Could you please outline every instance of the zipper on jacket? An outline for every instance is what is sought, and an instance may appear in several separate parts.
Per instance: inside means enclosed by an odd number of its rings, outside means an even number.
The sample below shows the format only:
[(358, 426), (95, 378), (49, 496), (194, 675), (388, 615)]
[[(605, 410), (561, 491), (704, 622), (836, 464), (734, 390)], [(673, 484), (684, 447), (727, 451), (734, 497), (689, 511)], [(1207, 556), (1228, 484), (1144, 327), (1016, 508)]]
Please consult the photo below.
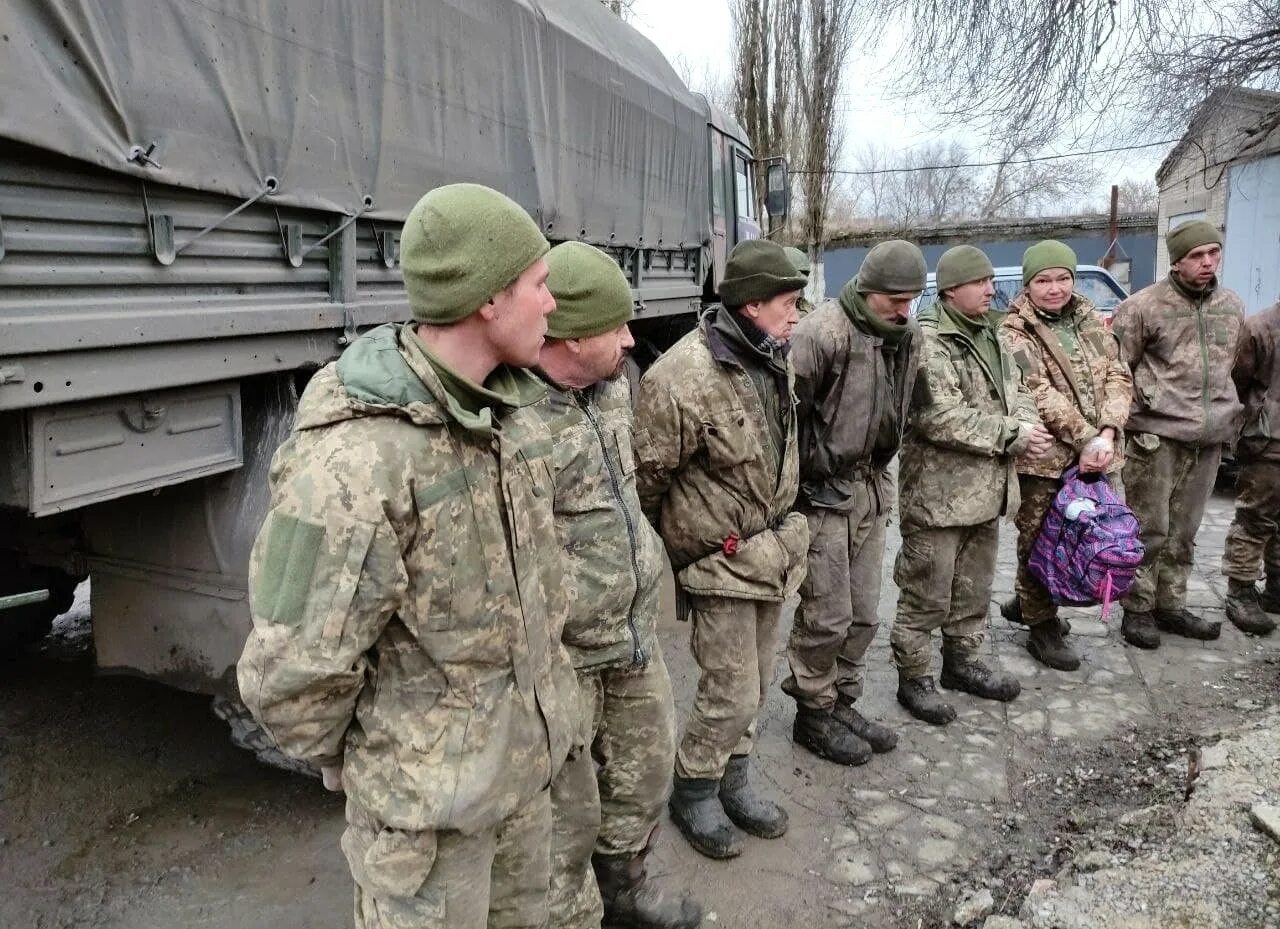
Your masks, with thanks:
[(1209, 375), (1210, 361), (1207, 340), (1207, 333), (1203, 312), (1204, 300), (1202, 296), (1196, 303), (1197, 324), (1202, 360), (1202, 403), (1204, 416), (1202, 436), (1207, 436), (1211, 426), (1210, 420)]
[(587, 398), (582, 408), (596, 434), (602, 450), (614, 498), (623, 516), (627, 530), (630, 547), (632, 569), (636, 584), (636, 591), (628, 608), (627, 621), (633, 645), (632, 663), (633, 667), (640, 667), (647, 660), (640, 644), (634, 615), (635, 603), (640, 594), (642, 584), (638, 559), (638, 545), (635, 527), (630, 513), (625, 504), (620, 485), (606, 441), (598, 420), (594, 414), (592, 402)]

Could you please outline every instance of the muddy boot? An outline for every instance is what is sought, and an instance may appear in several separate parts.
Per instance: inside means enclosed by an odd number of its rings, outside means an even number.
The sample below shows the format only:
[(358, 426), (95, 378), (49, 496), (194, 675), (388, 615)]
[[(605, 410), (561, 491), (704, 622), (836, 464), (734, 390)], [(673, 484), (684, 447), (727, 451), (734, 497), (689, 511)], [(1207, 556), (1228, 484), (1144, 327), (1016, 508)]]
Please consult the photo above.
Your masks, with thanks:
[(953, 706), (946, 702), (937, 692), (933, 678), (929, 675), (916, 678), (900, 680), (897, 696), (898, 702), (918, 719), (936, 725), (945, 725), (956, 719), (956, 712)]
[(1268, 578), (1259, 597), (1259, 605), (1266, 614), (1280, 614), (1280, 582), (1274, 582)]
[(626, 929), (696, 929), (702, 920), (702, 909), (695, 901), (675, 893), (667, 894), (646, 876), (645, 861), (649, 848), (636, 855), (593, 855), (592, 862), (604, 906), (604, 925)]
[(1074, 671), (1080, 667), (1080, 658), (1066, 642), (1056, 620), (1048, 620), (1030, 627), (1027, 649), (1034, 658), (1048, 667), (1064, 671)]
[(1123, 614), (1121, 629), (1122, 637), (1130, 644), (1143, 649), (1155, 649), (1159, 647), (1161, 638), (1152, 613), (1143, 611), (1133, 611), (1126, 608)]
[[(1029, 624), (1024, 619), (1019, 598), (1015, 595), (999, 604), (1002, 617), (1011, 623), (1025, 626)], [(1068, 635), (1071, 629), (1071, 622), (1059, 616), (1058, 623), (1062, 636)]]
[(756, 793), (748, 779), (749, 755), (735, 755), (730, 758), (724, 774), (720, 782), (719, 795), (724, 811), (732, 822), (747, 833), (762, 838), (770, 839), (782, 836), (786, 832), (789, 817), (781, 807)]
[(853, 766), (864, 764), (871, 759), (872, 749), (868, 743), (852, 732), (829, 711), (797, 705), (793, 733), (795, 743), (807, 749), (818, 756), (842, 765)]
[(1020, 694), (1021, 686), (1017, 678), (1006, 672), (995, 670), (973, 657), (944, 652), (942, 672), (938, 683), (950, 690), (959, 690), (981, 698), (1007, 702), (1014, 700)]
[(855, 735), (868, 744), (875, 753), (885, 753), (890, 751), (896, 746), (898, 739), (897, 733), (885, 725), (865, 718), (856, 710), (852, 699), (840, 696), (831, 714)]
[(1162, 631), (1198, 640), (1207, 641), (1217, 639), (1220, 634), (1221, 624), (1205, 620), (1183, 608), (1176, 610), (1163, 610), (1157, 609), (1154, 613), (1154, 621), (1157, 628)]
[(710, 778), (683, 778), (677, 774), (674, 778), (672, 794), (669, 801), (669, 810), (673, 821), (690, 844), (703, 855), (716, 859), (735, 858), (742, 850), (742, 835), (727, 816), (716, 794), (720, 782)]
[(1253, 635), (1266, 635), (1275, 629), (1276, 621), (1267, 616), (1259, 601), (1259, 594), (1254, 583), (1230, 578), (1226, 603), (1226, 617), (1242, 632)]

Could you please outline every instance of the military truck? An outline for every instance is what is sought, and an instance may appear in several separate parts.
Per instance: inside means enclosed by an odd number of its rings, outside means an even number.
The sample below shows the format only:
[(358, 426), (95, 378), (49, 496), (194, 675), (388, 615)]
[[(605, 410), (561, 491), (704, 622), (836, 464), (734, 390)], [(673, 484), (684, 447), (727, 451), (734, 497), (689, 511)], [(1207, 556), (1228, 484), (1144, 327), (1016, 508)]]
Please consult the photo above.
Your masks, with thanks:
[[(688, 328), (714, 294), (729, 248), (760, 231), (753, 184), (758, 165), (735, 121), (687, 90), (658, 49), (594, 0), (392, 0), (377, 4), (151, 0), (8, 0), (0, 48), (0, 460), (0, 648), (12, 650), (43, 634), (85, 577), (90, 578), (94, 650), (99, 668), (148, 676), (179, 688), (235, 697), (234, 666), (247, 630), (247, 554), (266, 507), (269, 459), (289, 429), (299, 393), (310, 376), (364, 328), (409, 317), (398, 264), (399, 226), (418, 197), (435, 185), (468, 179), (501, 189), (525, 206), (551, 240), (585, 240), (613, 254), (634, 287), (640, 341), (658, 350)], [(773, 212), (785, 209), (785, 164), (768, 165)]]

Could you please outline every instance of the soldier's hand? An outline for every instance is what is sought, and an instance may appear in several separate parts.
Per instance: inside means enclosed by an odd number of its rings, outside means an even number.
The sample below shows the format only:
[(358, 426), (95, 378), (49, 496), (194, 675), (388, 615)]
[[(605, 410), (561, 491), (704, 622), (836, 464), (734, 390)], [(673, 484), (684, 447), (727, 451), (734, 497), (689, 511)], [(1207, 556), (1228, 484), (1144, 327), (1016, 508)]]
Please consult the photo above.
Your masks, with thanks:
[(1038, 423), (1030, 427), (1029, 441), (1024, 454), (1026, 458), (1033, 460), (1044, 457), (1052, 448), (1054, 441), (1052, 434)]
[(1083, 473), (1099, 473), (1104, 472), (1114, 458), (1114, 440), (1107, 435), (1114, 436), (1114, 432), (1108, 429), (1088, 443), (1081, 452), (1078, 463), (1079, 470)]
[(321, 770), (322, 783), (326, 790), (333, 792), (344, 793), (343, 770), (341, 765), (323, 766)]

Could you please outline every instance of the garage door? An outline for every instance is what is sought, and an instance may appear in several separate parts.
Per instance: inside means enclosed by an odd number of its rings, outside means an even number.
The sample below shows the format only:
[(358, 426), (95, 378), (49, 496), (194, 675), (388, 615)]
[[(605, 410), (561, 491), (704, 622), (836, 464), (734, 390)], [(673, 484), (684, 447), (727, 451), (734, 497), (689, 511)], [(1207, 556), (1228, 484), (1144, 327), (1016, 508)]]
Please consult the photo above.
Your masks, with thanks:
[(1280, 155), (1230, 168), (1224, 255), (1222, 276), (1224, 284), (1239, 293), (1244, 300), (1247, 313), (1257, 312), (1280, 299)]

